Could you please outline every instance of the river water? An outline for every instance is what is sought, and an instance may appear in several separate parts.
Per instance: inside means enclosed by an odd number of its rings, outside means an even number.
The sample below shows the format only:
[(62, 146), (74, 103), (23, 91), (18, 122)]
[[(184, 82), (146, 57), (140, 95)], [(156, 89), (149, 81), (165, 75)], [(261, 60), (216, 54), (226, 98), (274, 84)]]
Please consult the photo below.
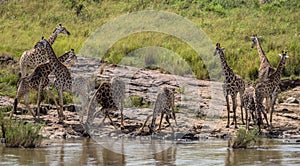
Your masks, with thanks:
[(146, 140), (117, 140), (113, 141), (105, 139), (83, 139), (81, 140), (47, 140), (44, 147), (33, 149), (7, 148), (0, 146), (0, 165), (119, 165), (194, 165), (300, 165), (300, 144), (292, 141), (288, 142), (281, 140), (268, 140), (262, 141), (260, 148), (241, 150), (234, 150), (227, 148), (228, 144), (228, 140), (206, 140), (194, 142), (188, 142), (182, 141), (173, 142)]

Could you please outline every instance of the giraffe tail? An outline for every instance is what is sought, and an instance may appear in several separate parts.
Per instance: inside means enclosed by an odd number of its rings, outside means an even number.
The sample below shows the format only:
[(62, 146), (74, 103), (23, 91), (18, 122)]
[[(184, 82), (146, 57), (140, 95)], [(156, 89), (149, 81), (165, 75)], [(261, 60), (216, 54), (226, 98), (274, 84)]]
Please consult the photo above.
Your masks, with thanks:
[(17, 86), (17, 89), (21, 81), (22, 75), (22, 73), (20, 72), (18, 72)]

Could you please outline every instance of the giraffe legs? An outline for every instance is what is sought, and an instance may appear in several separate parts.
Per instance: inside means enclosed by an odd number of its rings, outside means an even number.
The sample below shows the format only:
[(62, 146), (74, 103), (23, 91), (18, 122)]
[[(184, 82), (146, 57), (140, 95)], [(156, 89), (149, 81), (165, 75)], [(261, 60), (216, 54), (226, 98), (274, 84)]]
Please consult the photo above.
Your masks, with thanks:
[(243, 104), (245, 105), (243, 106), (246, 106), (245, 109), (245, 113), (246, 125), (246, 129), (249, 130), (249, 126), (250, 120), (248, 117), (248, 111), (250, 111), (247, 107), (248, 106), (248, 102)]
[[(20, 90), (20, 93), (17, 93), (17, 96), (14, 101), (13, 109), (10, 114), (10, 118), (12, 118), (14, 112), (15, 114), (17, 110), (17, 107), (18, 103), (23, 96), (24, 96), (24, 100), (26, 108), (28, 109), (34, 118), (36, 118), (35, 114), (34, 113), (31, 109), (29, 105), (29, 100), (28, 102), (29, 98), (28, 100), (29, 96), (29, 91), (23, 91), (21, 92)], [(20, 86), (22, 86), (21, 84)]]
[(63, 95), (62, 88), (60, 88), (58, 89), (59, 101), (59, 105), (60, 107), (58, 111), (58, 117), (60, 122), (62, 122), (65, 118), (63, 112)]
[(272, 102), (270, 98), (271, 97), (267, 97), (265, 98), (266, 100), (266, 109), (265, 109), (267, 114), (268, 112), (269, 114), (270, 107), (270, 105), (271, 107), (270, 102)]
[[(243, 110), (244, 104), (242, 100), (242, 97), (241, 96), (244, 94), (240, 92), (240, 101), (241, 105), (240, 104), (241, 114), (242, 124), (244, 125), (245, 124), (244, 119)], [(247, 114), (247, 111), (244, 113)], [(247, 121), (247, 116), (246, 119)]]
[(59, 109), (59, 106), (56, 100), (54, 95), (50, 90), (46, 88), (45, 90), (47, 94), (49, 94), (53, 101), (54, 101), (56, 108), (57, 109)]
[(161, 130), (161, 125), (164, 113), (162, 112), (161, 111), (161, 115), (158, 129), (156, 130)]
[[(146, 125), (146, 123), (147, 123), (149, 119), (152, 115), (148, 115), (145, 121), (142, 126), (137, 133), (138, 134), (140, 134), (143, 130)], [(151, 130), (151, 129), (150, 128), (150, 130)]]
[(225, 95), (227, 110), (227, 123), (226, 128), (229, 128), (230, 118), (230, 109), (228, 95)]
[(121, 109), (120, 107), (121, 115), (121, 128), (124, 128), (124, 123), (123, 110), (123, 100), (121, 103)]
[(271, 106), (270, 117), (270, 129), (272, 129), (272, 116), (274, 111), (274, 107), (276, 100), (278, 96), (279, 90), (280, 90), (279, 87), (276, 87), (276, 88), (272, 94), (270, 106)]
[(38, 88), (37, 101), (37, 112), (38, 120), (40, 117), (40, 98), (42, 89), (42, 85), (40, 81)]
[(238, 127), (237, 126), (236, 113), (237, 104), (236, 95), (232, 97), (233, 109), (234, 117), (233, 115), (233, 120), (236, 130)]

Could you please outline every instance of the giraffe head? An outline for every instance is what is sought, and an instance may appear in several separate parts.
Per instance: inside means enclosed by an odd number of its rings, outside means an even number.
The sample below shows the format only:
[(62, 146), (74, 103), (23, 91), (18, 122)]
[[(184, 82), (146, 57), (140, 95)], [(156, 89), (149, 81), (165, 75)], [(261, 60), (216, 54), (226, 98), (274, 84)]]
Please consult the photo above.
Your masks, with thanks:
[(56, 29), (52, 32), (58, 34), (60, 34), (58, 33), (70, 35), (71, 34), (66, 28), (61, 25), (63, 24), (59, 24), (59, 26), (55, 28)]
[(216, 46), (214, 54), (214, 56), (218, 54), (220, 55), (221, 51), (222, 53), (224, 49), (225, 51), (225, 48), (221, 48), (220, 45), (220, 43), (217, 43)]
[(286, 58), (290, 57), (288, 56), (287, 55), (287, 51), (286, 50), (282, 50), (282, 53), (278, 55), (283, 59), (283, 63), (285, 63)]
[(67, 52), (62, 56), (66, 55), (67, 56), (65, 61), (62, 63), (65, 64), (67, 66), (72, 66), (76, 61), (77, 63), (77, 57), (74, 51), (74, 49), (71, 49), (71, 50)]
[(250, 38), (252, 42), (251, 48), (254, 48), (257, 43), (257, 40), (259, 40), (263, 37), (261, 36), (257, 36), (256, 34), (250, 37)]
[(42, 36), (42, 39), (35, 44), (34, 48), (37, 49), (45, 49), (48, 43), (50, 45), (48, 41), (44, 39), (44, 36)]

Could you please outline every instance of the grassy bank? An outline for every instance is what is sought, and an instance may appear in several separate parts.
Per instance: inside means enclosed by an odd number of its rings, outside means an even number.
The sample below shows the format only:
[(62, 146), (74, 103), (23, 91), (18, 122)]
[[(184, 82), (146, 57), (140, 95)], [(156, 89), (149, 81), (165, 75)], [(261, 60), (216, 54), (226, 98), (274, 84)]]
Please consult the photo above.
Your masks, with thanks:
[[(186, 18), (194, 23), (206, 33), (213, 43), (220, 42), (226, 49), (225, 53), (229, 64), (237, 74), (248, 80), (257, 78), (257, 71), (259, 64), (259, 60), (256, 49), (250, 49), (251, 43), (248, 37), (254, 34), (263, 35), (262, 46), (272, 65), (277, 66), (279, 59), (277, 55), (283, 49), (287, 49), (290, 58), (286, 61), (286, 66), (283, 72), (284, 77), (298, 77), (300, 72), (300, 47), (299, 43), (300, 39), (300, 2), (295, 0), (274, 0), (264, 5), (260, 5), (258, 0), (234, 0), (230, 1), (216, 0), (190, 0), (186, 1), (176, 0), (166, 0), (160, 1), (144, 0), (128, 1), (126, 2), (114, 0), (86, 0), (88, 1), (76, 0), (40, 1), (27, 0), (25, 1), (19, 1), (1, 2), (0, 9), (0, 55), (11, 55), (18, 61), (23, 51), (32, 48), (36, 42), (43, 36), (48, 37), (56, 26), (61, 22), (71, 32), (71, 36), (60, 35), (53, 46), (55, 51), (59, 55), (73, 47), (76, 52), (80, 50), (84, 43), (95, 30), (103, 24), (117, 17), (130, 12), (146, 10), (162, 10), (175, 13)], [(147, 33), (133, 34), (115, 43), (107, 53), (106, 58), (114, 63), (118, 62), (120, 58), (129, 54), (139, 48), (150, 46), (160, 46), (175, 52), (186, 60), (196, 75), (200, 79), (205, 79), (209, 76), (204, 65), (198, 55), (186, 43), (166, 34), (158, 34), (149, 32)], [(18, 63), (14, 66), (1, 65), (0, 70), (0, 95), (15, 96), (15, 75), (18, 70)]]

